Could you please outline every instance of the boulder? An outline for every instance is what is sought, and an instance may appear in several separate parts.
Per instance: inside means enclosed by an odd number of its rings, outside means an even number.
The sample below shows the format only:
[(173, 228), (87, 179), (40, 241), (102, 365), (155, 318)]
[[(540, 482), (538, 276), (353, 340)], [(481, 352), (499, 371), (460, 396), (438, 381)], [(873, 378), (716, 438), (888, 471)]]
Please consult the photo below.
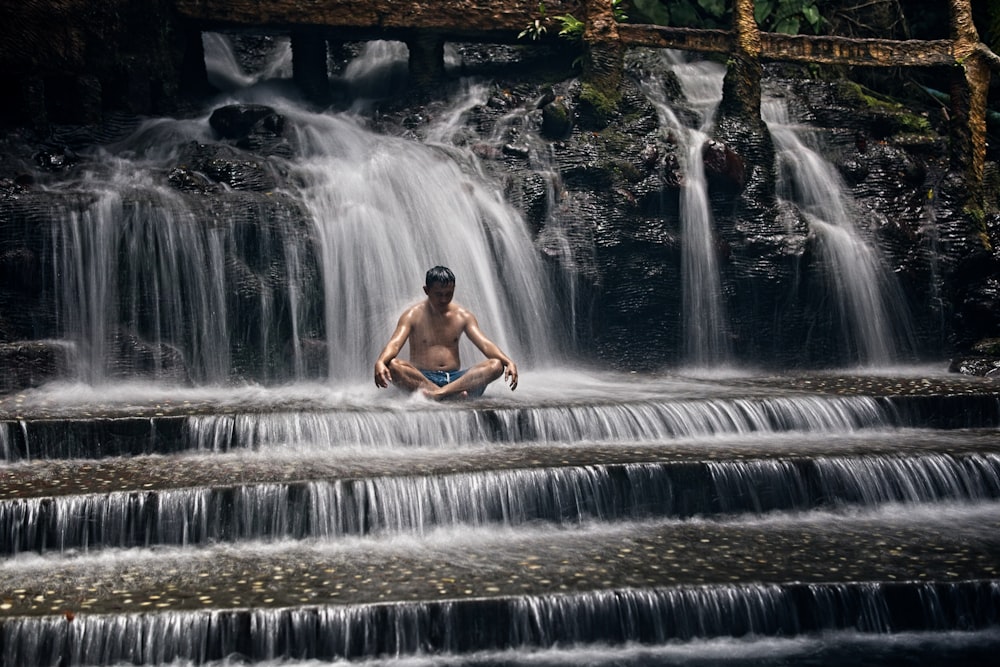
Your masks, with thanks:
[(31, 340), (11, 343), (0, 343), (0, 393), (9, 393), (35, 387), (65, 376), (69, 370), (73, 347), (62, 341), (50, 340)]
[(272, 136), (281, 136), (283, 132), (285, 119), (272, 108), (264, 105), (246, 104), (234, 104), (215, 109), (209, 119), (209, 123), (218, 136), (224, 139), (243, 139), (252, 134), (268, 134)]

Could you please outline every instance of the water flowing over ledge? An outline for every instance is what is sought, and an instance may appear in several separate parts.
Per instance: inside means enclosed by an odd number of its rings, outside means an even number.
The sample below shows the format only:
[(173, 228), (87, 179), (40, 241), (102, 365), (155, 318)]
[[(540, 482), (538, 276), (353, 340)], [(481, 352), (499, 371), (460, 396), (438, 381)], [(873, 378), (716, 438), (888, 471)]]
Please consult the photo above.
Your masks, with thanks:
[(978, 629), (997, 623), (1000, 590), (995, 582), (968, 581), (944, 584), (745, 585), (636, 590), (627, 589), (580, 594), (403, 604), (85, 616), (69, 621), (61, 616), (4, 620), (0, 626), (0, 638), (5, 664), (57, 663), (73, 665), (160, 664), (180, 659), (201, 663), (237, 654), (254, 661), (282, 658), (331, 660), (347, 658), (466, 653), (472, 651), (575, 644), (638, 642), (653, 644), (710, 637), (785, 636), (844, 629), (877, 634), (917, 630)]
[(439, 527), (501, 525), (508, 527), (543, 521), (571, 525), (587, 521), (632, 521), (656, 517), (690, 517), (861, 506), (869, 508), (888, 503), (1000, 500), (1000, 453), (983, 455), (872, 456), (567, 467), (425, 476), (406, 476), (162, 490), (62, 496), (0, 501), (0, 553), (88, 550), (159, 545), (193, 545), (242, 540), (331, 539), (352, 535), (408, 533), (424, 534)]

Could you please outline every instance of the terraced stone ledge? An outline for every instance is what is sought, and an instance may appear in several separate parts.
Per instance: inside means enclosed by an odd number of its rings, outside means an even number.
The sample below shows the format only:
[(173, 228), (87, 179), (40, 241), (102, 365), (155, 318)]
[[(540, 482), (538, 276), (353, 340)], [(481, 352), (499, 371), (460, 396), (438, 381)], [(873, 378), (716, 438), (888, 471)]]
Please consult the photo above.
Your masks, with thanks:
[(179, 551), (153, 551), (123, 563), (85, 557), (60, 563), (58, 567), (6, 567), (0, 571), (0, 590), (9, 591), (0, 602), (1, 617), (46, 615), (115, 614), (162, 610), (229, 609), (471, 599), (495, 597), (709, 585), (831, 584), (857, 582), (955, 582), (1000, 579), (1000, 514), (982, 510), (973, 526), (961, 521), (933, 535), (922, 520), (896, 521), (873, 517), (848, 524), (834, 520), (765, 522), (761, 525), (704, 521), (635, 524), (573, 532), (483, 534), (476, 540), (463, 539), (457, 547), (438, 542), (433, 548), (368, 541), (361, 559), (356, 545), (321, 541)]

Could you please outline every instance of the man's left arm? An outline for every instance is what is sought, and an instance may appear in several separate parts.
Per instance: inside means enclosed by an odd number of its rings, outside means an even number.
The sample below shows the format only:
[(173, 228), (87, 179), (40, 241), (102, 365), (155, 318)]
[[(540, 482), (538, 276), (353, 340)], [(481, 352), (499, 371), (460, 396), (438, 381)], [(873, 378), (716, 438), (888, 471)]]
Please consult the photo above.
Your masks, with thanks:
[(485, 335), (479, 327), (477, 319), (470, 312), (464, 331), (471, 341), (487, 358), (500, 360), (504, 367), (504, 378), (512, 390), (516, 389), (518, 382), (518, 373), (516, 363), (507, 355), (491, 340)]

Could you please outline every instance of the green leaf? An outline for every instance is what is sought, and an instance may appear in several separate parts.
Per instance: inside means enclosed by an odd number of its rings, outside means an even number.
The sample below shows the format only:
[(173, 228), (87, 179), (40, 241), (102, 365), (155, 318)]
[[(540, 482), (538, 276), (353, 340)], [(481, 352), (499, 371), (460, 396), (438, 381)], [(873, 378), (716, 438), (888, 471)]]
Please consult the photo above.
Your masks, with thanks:
[(700, 0), (699, 6), (715, 18), (721, 18), (725, 15), (727, 2), (724, 0)]
[(802, 7), (802, 13), (806, 20), (816, 32), (822, 23), (822, 16), (821, 16), (818, 8), (814, 5), (810, 5)]
[(779, 21), (775, 26), (774, 31), (777, 32), (786, 34), (795, 35), (799, 33), (800, 23), (800, 19), (796, 16), (790, 16)]
[(774, 10), (774, 2), (771, 0), (760, 0), (755, 3), (754, 14), (755, 19), (758, 25), (762, 26), (765, 24), (765, 20), (771, 15)]
[(660, 0), (634, 0), (632, 6), (650, 21), (655, 24), (660, 25), (671, 25), (670, 18), (670, 12)]
[(700, 26), (700, 18), (695, 8), (690, 5), (685, 3), (681, 4), (679, 3), (674, 6), (671, 13), (672, 23), (670, 25), (688, 27)]

